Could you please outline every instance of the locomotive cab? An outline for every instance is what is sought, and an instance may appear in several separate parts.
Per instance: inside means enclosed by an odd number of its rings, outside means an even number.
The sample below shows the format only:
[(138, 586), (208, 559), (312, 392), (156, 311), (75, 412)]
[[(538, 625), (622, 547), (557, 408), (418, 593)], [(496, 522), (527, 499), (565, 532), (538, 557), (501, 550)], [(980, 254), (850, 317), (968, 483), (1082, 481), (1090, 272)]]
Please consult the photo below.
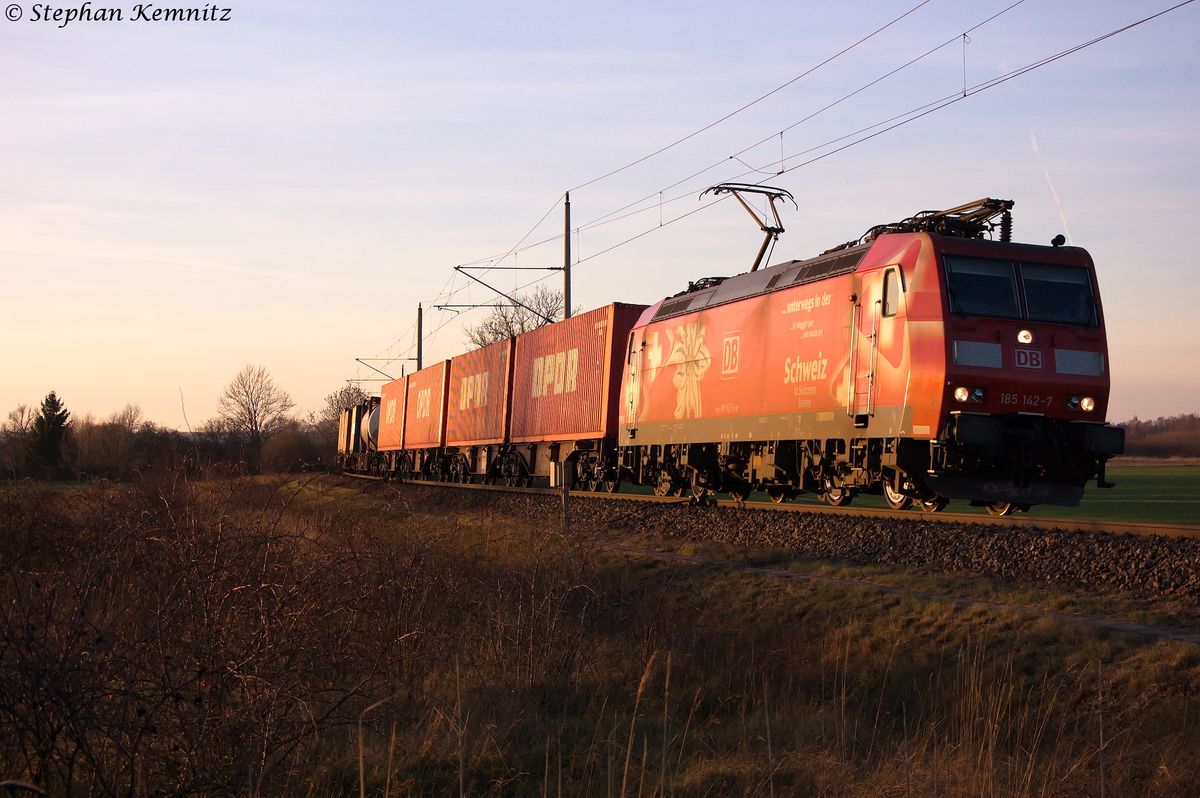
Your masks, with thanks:
[(1123, 452), (1123, 430), (1105, 425), (1110, 383), (1102, 308), (1093, 262), (1086, 251), (1073, 247), (1044, 247), (996, 242), (944, 239), (934, 243), (939, 284), (942, 289), (946, 366), (938, 433), (931, 443), (925, 485), (940, 495), (998, 507), (1040, 504), (1077, 505), (1087, 481), (1094, 479), (1104, 487), (1104, 461)]

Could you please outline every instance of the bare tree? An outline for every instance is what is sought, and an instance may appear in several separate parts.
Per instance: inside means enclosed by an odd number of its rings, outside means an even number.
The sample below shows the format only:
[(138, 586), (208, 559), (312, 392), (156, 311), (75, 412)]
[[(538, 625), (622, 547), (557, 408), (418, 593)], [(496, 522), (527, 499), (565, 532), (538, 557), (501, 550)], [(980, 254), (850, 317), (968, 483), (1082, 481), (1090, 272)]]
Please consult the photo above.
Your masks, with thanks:
[(28, 437), (32, 429), (36, 414), (27, 404), (21, 404), (8, 413), (7, 420), (0, 428), (0, 475), (10, 478), (18, 476), (23, 469), (24, 451)]
[(318, 418), (320, 424), (333, 427), (331, 428), (336, 431), (340, 416), (342, 410), (356, 406), (366, 400), (368, 396), (358, 385), (348, 384), (338, 390), (333, 392), (325, 397), (325, 406), (320, 412)]
[(464, 330), (471, 348), (480, 348), (489, 344), (516, 336), (563, 318), (563, 298), (561, 293), (539, 285), (531, 292), (513, 294), (526, 307), (516, 306), (503, 299), (492, 304), (492, 313), (477, 324), (464, 326)]
[(305, 424), (320, 450), (331, 453), (336, 449), (338, 428), (341, 413), (344, 409), (356, 406), (366, 400), (369, 396), (358, 385), (349, 384), (325, 396), (325, 406), (320, 410), (309, 414)]
[(249, 447), (252, 456), (257, 460), (266, 441), (285, 427), (289, 421), (287, 412), (295, 406), (289, 394), (275, 384), (268, 370), (262, 366), (247, 365), (226, 387), (219, 401), (220, 419), (224, 428), (242, 438)]

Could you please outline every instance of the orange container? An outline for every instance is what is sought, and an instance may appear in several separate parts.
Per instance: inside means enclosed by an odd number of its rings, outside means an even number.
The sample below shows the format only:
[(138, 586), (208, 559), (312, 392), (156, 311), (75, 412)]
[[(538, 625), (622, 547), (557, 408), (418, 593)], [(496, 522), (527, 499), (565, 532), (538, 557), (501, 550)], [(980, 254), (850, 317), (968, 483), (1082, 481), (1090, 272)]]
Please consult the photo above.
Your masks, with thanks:
[(382, 389), (380, 407), (378, 450), (382, 451), (397, 450), (403, 448), (403, 430), (406, 377), (385, 384)]
[(446, 445), (457, 446), (497, 444), (508, 442), (508, 410), (511, 398), (511, 380), (514, 339), (506, 339), (456, 357), (451, 360), (446, 435)]
[(615, 434), (624, 349), (630, 330), (646, 306), (616, 303), (522, 334), (515, 339), (511, 424), (511, 441), (518, 442), (595, 439)]
[(404, 410), (404, 425), (403, 448), (408, 449), (439, 447), (445, 445), (445, 439), (448, 381), (450, 361), (446, 360), (410, 375), (406, 379), (406, 400)]

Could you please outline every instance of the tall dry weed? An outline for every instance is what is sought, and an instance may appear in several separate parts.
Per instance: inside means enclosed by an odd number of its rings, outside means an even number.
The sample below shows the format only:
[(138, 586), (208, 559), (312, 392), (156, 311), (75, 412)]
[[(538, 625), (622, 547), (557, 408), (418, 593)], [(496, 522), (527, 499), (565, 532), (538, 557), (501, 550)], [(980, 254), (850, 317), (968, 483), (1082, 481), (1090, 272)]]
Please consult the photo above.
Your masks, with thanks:
[[(329, 479), (192, 481), (174, 477), (144, 486), (55, 492), (34, 487), (0, 491), (0, 778), (19, 778), (59, 795), (213, 794), (587, 796), (1039, 796), (1099, 794), (1101, 709), (1105, 787), (1109, 795), (1186, 796), (1200, 773), (1200, 658), (1168, 647), (1139, 647), (1036, 626), (1014, 631), (1011, 618), (922, 610), (888, 599), (598, 555), (558, 531), (476, 513), (435, 514), (413, 505), (400, 485), (348, 491)], [(1102, 696), (1095, 663), (1105, 660)]]

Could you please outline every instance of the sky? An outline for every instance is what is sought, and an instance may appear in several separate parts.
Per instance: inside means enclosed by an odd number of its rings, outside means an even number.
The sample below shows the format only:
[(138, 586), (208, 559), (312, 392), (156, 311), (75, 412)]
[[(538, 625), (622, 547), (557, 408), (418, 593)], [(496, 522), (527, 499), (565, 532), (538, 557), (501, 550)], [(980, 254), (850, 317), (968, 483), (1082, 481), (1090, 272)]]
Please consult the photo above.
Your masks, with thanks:
[[(1090, 252), (1097, 266), (1108, 329), (1112, 378), (1110, 420), (1200, 412), (1200, 257), (1192, 240), (1200, 229), (1200, 1), (982, 91), (980, 85), (1169, 8), (1177, 1), (919, 0), (738, 6), (727, 2), (261, 2), (187, 6), (228, 11), (228, 21), (153, 20), (154, 5), (112, 0), (55, 7), (18, 0), (0, 23), (0, 415), (56, 391), (76, 417), (104, 418), (133, 402), (157, 424), (186, 430), (216, 415), (221, 389), (247, 364), (263, 364), (306, 413), (351, 379), (379, 377), (356, 357), (397, 377), (412, 353), (417, 303), (424, 304), (426, 362), (463, 351), (462, 329), (487, 311), (434, 308), (496, 299), (453, 267), (489, 263), (523, 268), (474, 274), (506, 291), (540, 279), (557, 289), (562, 258), (562, 195), (572, 192), (573, 301), (586, 309), (617, 301), (650, 304), (704, 276), (746, 271), (762, 236), (737, 204), (701, 201), (702, 189), (724, 181), (767, 182), (795, 195), (770, 262), (811, 257), (878, 224), (988, 196), (1014, 200), (1014, 240), (1046, 244), (1059, 232)], [(65, 20), (79, 8), (122, 10), (122, 20)], [(915, 109), (957, 96), (959, 101), (890, 129)]]

